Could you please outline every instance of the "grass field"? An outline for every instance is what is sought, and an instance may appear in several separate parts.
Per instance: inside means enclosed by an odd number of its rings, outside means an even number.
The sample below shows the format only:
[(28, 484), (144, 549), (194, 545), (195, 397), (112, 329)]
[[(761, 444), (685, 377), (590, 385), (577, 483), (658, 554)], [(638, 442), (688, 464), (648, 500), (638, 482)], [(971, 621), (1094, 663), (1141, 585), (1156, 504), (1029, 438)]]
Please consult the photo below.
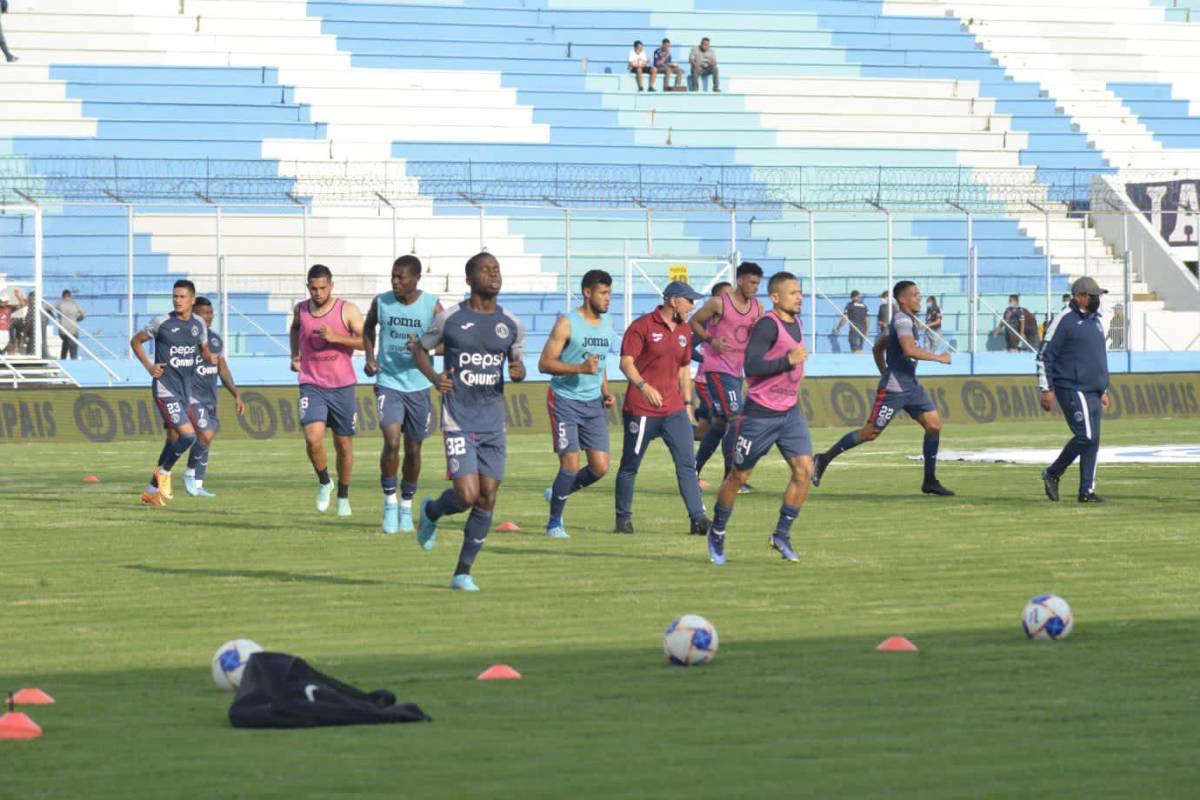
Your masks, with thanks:
[[(520, 534), (492, 534), (474, 572), (484, 592), (467, 596), (445, 588), (457, 554), (460, 520), (441, 525), (438, 548), (424, 554), (409, 536), (378, 533), (377, 439), (360, 436), (353, 519), (316, 516), (302, 442), (216, 443), (208, 484), (215, 501), (179, 496), (168, 509), (140, 508), (136, 499), (159, 447), (150, 443), (0, 446), (0, 606), (3, 610), (0, 687), (38, 686), (56, 695), (57, 706), (25, 708), (47, 731), (37, 742), (0, 743), (0, 798), (656, 797), (1188, 797), (1198, 790), (1200, 624), (1197, 468), (1184, 466), (1102, 466), (1098, 489), (1111, 503), (1084, 507), (1073, 502), (1076, 472), (1067, 473), (1059, 506), (1043, 499), (1037, 467), (944, 463), (940, 477), (960, 494), (952, 500), (919, 496), (919, 430), (909, 423), (840, 459), (807, 503), (793, 532), (804, 562), (787, 566), (765, 549), (786, 474), (778, 458), (766, 458), (731, 522), (726, 567), (709, 565), (701, 537), (690, 537), (664, 448), (655, 444), (639, 478), (635, 537), (612, 536), (612, 475), (568, 506), (569, 542), (545, 540), (542, 492), (556, 467), (542, 435), (510, 438), (509, 473), (495, 518), (521, 523)], [(226, 722), (229, 696), (212, 686), (208, 661), (218, 644), (237, 635), (304, 657), (319, 669), (368, 689), (387, 687), (435, 717), (431, 724), (292, 731), (239, 731)], [(722, 649), (714, 664), (694, 670), (669, 667), (659, 649), (663, 627), (682, 612), (702, 613), (718, 626)], [(948, 427), (944, 447), (1056, 446), (1066, 439), (1065, 425), (1048, 423)], [(1069, 641), (1040, 645), (1023, 640), (1018, 617), (1026, 598), (1047, 590), (1070, 600), (1078, 622)], [(1106, 423), (1105, 444), (1200, 442), (1200, 423), (1179, 421)], [(922, 648), (919, 654), (875, 654), (874, 645), (889, 634), (907, 634)], [(473, 676), (497, 661), (519, 668), (523, 681), (480, 683)], [(436, 446), (428, 450), (426, 490), (441, 491), (441, 459)], [(842, 431), (816, 430), (817, 446), (828, 446)], [(87, 471), (101, 475), (99, 486), (79, 483)]]

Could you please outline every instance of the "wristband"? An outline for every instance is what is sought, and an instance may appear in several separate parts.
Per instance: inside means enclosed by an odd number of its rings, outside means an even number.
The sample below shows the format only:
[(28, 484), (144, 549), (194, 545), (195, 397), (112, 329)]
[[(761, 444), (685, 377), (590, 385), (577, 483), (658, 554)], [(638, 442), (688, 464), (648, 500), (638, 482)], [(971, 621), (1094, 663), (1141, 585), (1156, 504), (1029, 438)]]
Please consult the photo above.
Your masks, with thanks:
[(646, 385), (647, 381), (643, 380), (639, 383), (635, 384), (635, 387), (639, 390), (643, 390)]

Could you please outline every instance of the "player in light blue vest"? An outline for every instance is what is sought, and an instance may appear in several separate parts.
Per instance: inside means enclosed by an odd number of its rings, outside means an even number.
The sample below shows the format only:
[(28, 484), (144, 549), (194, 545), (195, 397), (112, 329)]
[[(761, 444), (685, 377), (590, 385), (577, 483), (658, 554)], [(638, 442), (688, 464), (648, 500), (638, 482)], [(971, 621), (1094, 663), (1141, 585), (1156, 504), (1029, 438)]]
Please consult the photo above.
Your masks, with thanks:
[[(365, 371), (368, 376), (376, 376), (377, 411), (384, 442), (380, 459), (381, 485), (384, 495), (383, 531), (388, 534), (413, 531), (412, 505), (420, 473), (422, 443), (430, 433), (432, 414), (429, 381), (414, 364), (409, 345), (428, 329), (442, 308), (436, 297), (417, 288), (422, 272), (421, 262), (415, 256), (405, 255), (393, 262), (391, 277), (392, 291), (381, 293), (372, 302), (364, 324)], [(399, 453), (402, 433), (404, 445), (400, 499), (397, 504), (398, 473), (401, 468)]]
[[(582, 278), (583, 305), (557, 319), (539, 360), (539, 370), (552, 376), (547, 397), (553, 447), (559, 457), (560, 468), (552, 486), (545, 491), (545, 497), (551, 506), (545, 534), (550, 538), (569, 539), (561, 518), (569, 495), (598, 481), (607, 473), (610, 463), (609, 431), (605, 410), (615, 405), (615, 397), (609, 393), (606, 375), (606, 358), (615, 340), (611, 319), (606, 316), (610, 305), (612, 277), (602, 270), (590, 270)], [(580, 449), (587, 453), (587, 466), (580, 470)]]

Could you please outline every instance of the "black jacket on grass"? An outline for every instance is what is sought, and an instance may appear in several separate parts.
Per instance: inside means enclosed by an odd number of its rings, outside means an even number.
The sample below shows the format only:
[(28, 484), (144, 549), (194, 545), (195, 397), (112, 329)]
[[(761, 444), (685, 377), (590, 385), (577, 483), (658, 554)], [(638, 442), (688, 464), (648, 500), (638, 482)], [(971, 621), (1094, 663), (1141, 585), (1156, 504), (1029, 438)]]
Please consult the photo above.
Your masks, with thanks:
[(228, 713), (232, 726), (247, 728), (299, 728), (341, 725), (432, 721), (416, 704), (397, 705), (394, 694), (382, 689), (367, 693), (315, 670), (301, 658), (283, 653), (261, 652), (250, 657)]

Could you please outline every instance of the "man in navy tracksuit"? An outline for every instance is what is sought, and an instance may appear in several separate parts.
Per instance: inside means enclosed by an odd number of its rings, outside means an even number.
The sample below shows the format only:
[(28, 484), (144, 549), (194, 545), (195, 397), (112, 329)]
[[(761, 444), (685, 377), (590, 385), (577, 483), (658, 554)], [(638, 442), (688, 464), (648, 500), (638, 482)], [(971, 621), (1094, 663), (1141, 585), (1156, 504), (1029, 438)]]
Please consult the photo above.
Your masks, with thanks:
[(1074, 281), (1070, 305), (1055, 316), (1046, 330), (1037, 359), (1038, 378), (1043, 410), (1050, 411), (1056, 398), (1074, 436), (1068, 441), (1056, 461), (1042, 472), (1046, 495), (1053, 501), (1059, 501), (1059, 479), (1076, 458), (1080, 459), (1080, 474), (1079, 502), (1102, 502), (1102, 498), (1095, 494), (1095, 476), (1100, 437), (1101, 411), (1109, 405), (1107, 391), (1109, 380), (1105, 336), (1099, 315), (1100, 295), (1107, 293), (1089, 276)]

